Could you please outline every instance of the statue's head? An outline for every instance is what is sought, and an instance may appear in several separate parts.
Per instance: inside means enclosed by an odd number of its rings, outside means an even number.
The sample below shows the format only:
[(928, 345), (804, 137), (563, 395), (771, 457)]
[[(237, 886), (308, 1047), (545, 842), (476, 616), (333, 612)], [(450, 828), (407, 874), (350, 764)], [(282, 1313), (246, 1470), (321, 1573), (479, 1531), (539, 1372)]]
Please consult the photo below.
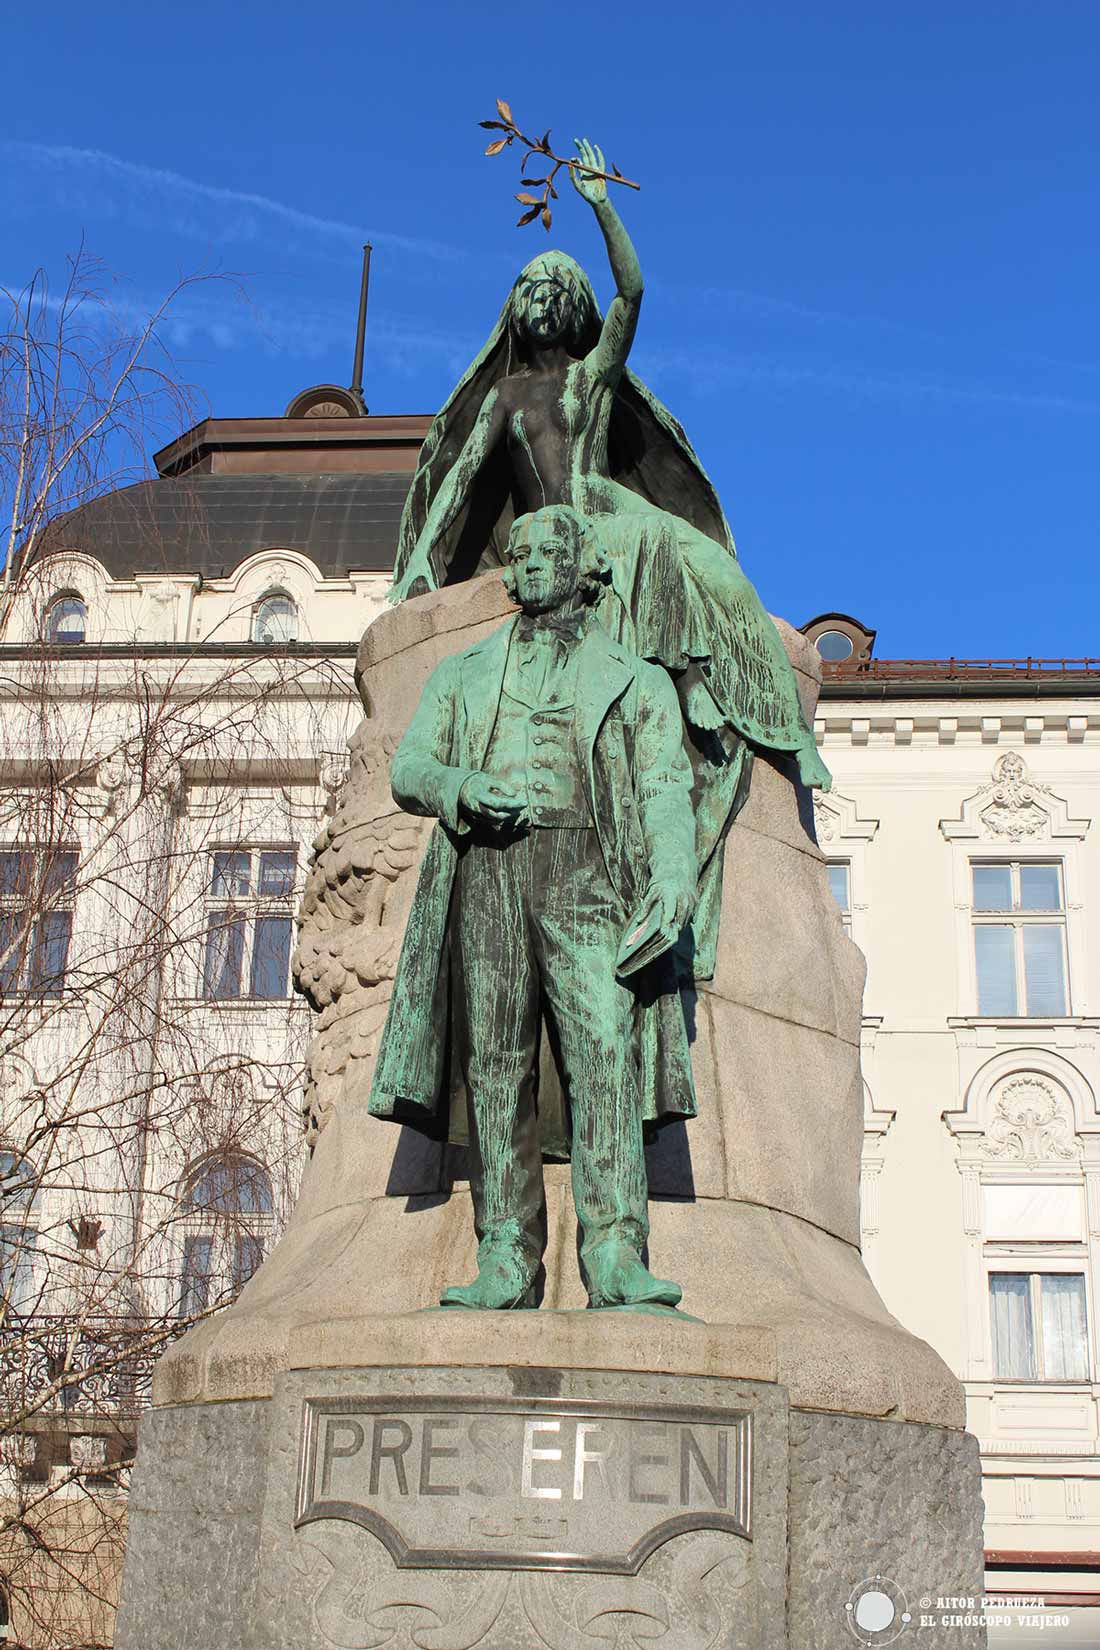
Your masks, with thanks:
[(594, 294), (587, 276), (576, 261), (561, 251), (550, 251), (537, 256), (522, 271), (513, 288), (510, 321), (522, 344), (543, 348), (558, 344), (568, 348), (579, 344), (589, 331), (596, 309)]
[(510, 533), (506, 554), (505, 587), (526, 613), (542, 613), (596, 600), (609, 579), (609, 565), (591, 522), (566, 505), (551, 505), (516, 518)]

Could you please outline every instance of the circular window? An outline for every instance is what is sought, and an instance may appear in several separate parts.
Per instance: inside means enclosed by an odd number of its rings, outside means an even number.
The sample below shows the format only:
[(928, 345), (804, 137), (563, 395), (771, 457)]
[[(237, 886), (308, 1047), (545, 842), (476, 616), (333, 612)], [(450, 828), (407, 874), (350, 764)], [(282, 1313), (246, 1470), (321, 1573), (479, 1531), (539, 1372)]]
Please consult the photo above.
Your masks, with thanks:
[(256, 609), (253, 627), (253, 640), (261, 646), (279, 646), (296, 642), (298, 631), (298, 614), (294, 601), (284, 593), (273, 593), (263, 598)]
[(64, 595), (54, 600), (48, 611), (46, 625), (46, 638), (53, 643), (76, 644), (85, 642), (87, 610), (84, 601), (77, 595)]
[(819, 635), (815, 640), (815, 644), (822, 658), (830, 662), (841, 662), (851, 657), (854, 651), (854, 646), (850, 637), (840, 631), (828, 630)]

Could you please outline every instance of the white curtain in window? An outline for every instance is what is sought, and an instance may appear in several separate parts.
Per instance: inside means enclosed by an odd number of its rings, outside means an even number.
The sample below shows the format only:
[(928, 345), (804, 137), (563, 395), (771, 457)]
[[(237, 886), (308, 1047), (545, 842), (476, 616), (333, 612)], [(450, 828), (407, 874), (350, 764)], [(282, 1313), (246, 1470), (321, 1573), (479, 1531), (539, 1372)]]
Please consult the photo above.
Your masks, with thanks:
[(1083, 1190), (1082, 1186), (1029, 1184), (987, 1185), (983, 1188), (984, 1235), (988, 1239), (1010, 1239), (1083, 1241), (1085, 1236)]
[(1041, 1279), (1044, 1376), (1049, 1380), (1088, 1379), (1084, 1277), (1079, 1274), (1044, 1274)]
[(1017, 1379), (1034, 1379), (1036, 1374), (1034, 1342), (1030, 1303), (1030, 1278), (1025, 1274), (995, 1273), (989, 1278), (994, 1370), (994, 1378)]
[(1065, 1015), (1066, 1009), (1063, 964), (1063, 928), (1058, 925), (1034, 924), (1024, 928), (1024, 953), (1027, 1003), (1027, 1010), (1030, 1015)]
[(978, 1012), (982, 1015), (1003, 1015), (1014, 1016), (1018, 1013), (1015, 971), (1015, 930), (1007, 925), (978, 925), (974, 931), (978, 993)]

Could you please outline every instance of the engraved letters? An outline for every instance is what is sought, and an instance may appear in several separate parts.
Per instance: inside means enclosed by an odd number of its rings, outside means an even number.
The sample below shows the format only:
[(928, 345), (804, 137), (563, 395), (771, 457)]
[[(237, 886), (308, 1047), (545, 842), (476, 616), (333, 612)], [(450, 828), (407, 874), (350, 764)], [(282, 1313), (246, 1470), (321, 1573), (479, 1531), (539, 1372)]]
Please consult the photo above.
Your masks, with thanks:
[[(307, 1401), (297, 1524), (331, 1517), (360, 1523), (382, 1538), (400, 1566), (471, 1562), (635, 1571), (649, 1550), (675, 1530), (714, 1528), (750, 1535), (751, 1418), (743, 1412), (663, 1411), (662, 1416), (592, 1404), (558, 1407), (549, 1400), (498, 1400), (490, 1406), (467, 1401), (414, 1399), (394, 1408), (376, 1398)], [(612, 1528), (618, 1553), (605, 1551)]]

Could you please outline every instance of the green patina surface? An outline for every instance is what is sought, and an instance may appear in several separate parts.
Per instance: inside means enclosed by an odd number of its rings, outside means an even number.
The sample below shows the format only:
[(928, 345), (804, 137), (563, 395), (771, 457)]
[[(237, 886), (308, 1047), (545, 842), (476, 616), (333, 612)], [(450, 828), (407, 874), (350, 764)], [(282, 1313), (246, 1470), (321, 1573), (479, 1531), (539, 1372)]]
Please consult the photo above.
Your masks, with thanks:
[(573, 175), (578, 190), (592, 206), (606, 243), (617, 295), (602, 318), (586, 273), (564, 252), (544, 252), (519, 273), (488, 340), (430, 427), (402, 518), (392, 597), (397, 600), (501, 564), (514, 515), (562, 502), (596, 522), (612, 571), (597, 614), (609, 634), (639, 655), (664, 666), (677, 686), (693, 773), (700, 911), (696, 926), (695, 976), (709, 977), (716, 956), (723, 834), (745, 793), (752, 747), (793, 754), (803, 783), (828, 788), (830, 782), (799, 704), (796, 679), (774, 624), (742, 569), (717, 494), (677, 419), (626, 366), (641, 307), (643, 284), (636, 252), (601, 180)]
[(680, 1288), (652, 1277), (640, 1259), (648, 1231), (643, 1128), (668, 1117), (694, 1115), (695, 1099), (674, 947), (689, 924), (697, 885), (691, 768), (684, 751), (678, 702), (667, 673), (613, 641), (593, 614), (609, 570), (592, 528), (567, 507), (552, 506), (516, 520), (508, 545), (509, 575), (523, 611), (487, 639), (437, 667), (392, 763), (394, 798), (409, 812), (438, 817), (408, 923), (370, 1100), (371, 1112), (469, 1138), (476, 1167), (472, 1184), (480, 1244), (478, 1280), (444, 1295), (445, 1304), (505, 1307), (529, 1304), (546, 1237), (541, 1157), (571, 1153), (574, 1198), (582, 1231), (581, 1264), (593, 1305), (677, 1304)]
[[(396, 601), (500, 565), (524, 612), (485, 642), (442, 664), (432, 678), (391, 770), (394, 796), (405, 809), (440, 819), (421, 871), (374, 1081), (371, 1110), (470, 1142), (477, 1167), (474, 1194), (480, 1240), (478, 1281), (444, 1296), (452, 1305), (529, 1305), (544, 1241), (541, 1156), (571, 1155), (584, 1270), (593, 1305), (676, 1304), (680, 1289), (653, 1279), (640, 1261), (647, 1230), (643, 1127), (696, 1110), (679, 984), (712, 975), (716, 961), (724, 836), (747, 792), (754, 748), (792, 754), (803, 783), (829, 787), (778, 631), (740, 567), (718, 496), (678, 422), (627, 365), (643, 294), (638, 257), (599, 177), (571, 172), (602, 230), (617, 294), (602, 318), (586, 273), (564, 252), (544, 252), (519, 274), (489, 339), (429, 429), (403, 515), (392, 596)], [(584, 163), (603, 169), (599, 151), (581, 142)]]

